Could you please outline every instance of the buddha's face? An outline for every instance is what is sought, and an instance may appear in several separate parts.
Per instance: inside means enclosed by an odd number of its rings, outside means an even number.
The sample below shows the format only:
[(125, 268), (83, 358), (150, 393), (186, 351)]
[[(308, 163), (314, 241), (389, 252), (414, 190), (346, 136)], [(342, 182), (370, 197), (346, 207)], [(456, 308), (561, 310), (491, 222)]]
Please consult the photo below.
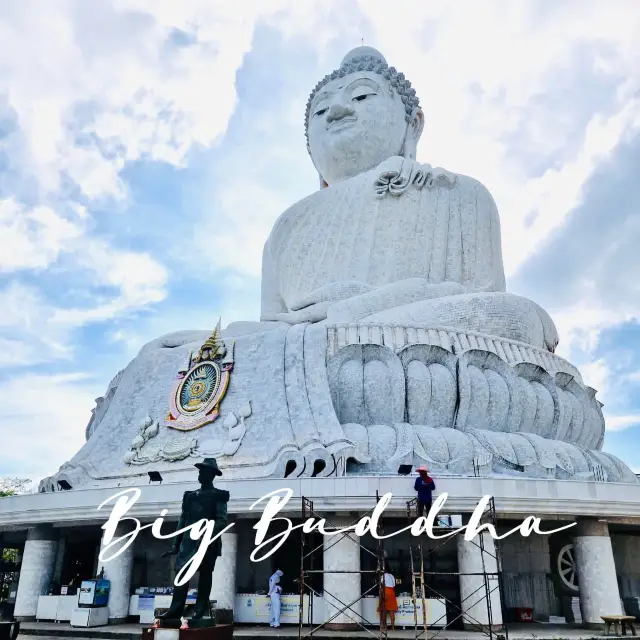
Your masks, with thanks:
[(349, 178), (375, 167), (388, 158), (401, 153), (407, 130), (404, 105), (400, 97), (383, 77), (375, 72), (361, 71), (331, 81), (322, 87), (313, 100), (309, 113), (308, 134), (310, 153), (317, 169), (328, 184)]

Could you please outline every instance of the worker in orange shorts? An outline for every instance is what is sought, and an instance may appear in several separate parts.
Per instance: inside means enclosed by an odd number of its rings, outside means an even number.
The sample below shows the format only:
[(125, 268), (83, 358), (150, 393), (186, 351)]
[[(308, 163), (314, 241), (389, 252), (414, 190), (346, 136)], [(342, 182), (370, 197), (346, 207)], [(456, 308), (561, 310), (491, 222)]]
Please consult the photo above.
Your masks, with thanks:
[[(395, 615), (398, 610), (398, 605), (395, 591), (396, 581), (394, 576), (386, 570), (383, 577), (384, 585), (383, 593), (384, 603), (384, 610), (379, 605), (378, 610), (381, 614), (380, 626), (382, 630), (386, 627), (387, 621), (386, 619), (389, 615), (391, 622), (392, 630), (395, 630)], [(382, 611), (384, 611), (384, 621), (382, 618)]]

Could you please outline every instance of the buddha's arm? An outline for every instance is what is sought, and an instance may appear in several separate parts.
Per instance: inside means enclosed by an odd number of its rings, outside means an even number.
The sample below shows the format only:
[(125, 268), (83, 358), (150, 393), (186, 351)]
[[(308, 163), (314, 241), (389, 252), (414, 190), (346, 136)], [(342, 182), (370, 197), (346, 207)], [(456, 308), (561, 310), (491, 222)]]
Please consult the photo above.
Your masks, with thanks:
[(271, 253), (271, 245), (268, 239), (263, 251), (262, 266), (261, 293), (261, 313), (260, 317), (261, 321), (273, 320), (275, 316), (282, 314), (287, 312), (287, 307), (279, 292), (278, 285), (278, 281), (275, 270)]
[[(460, 284), (452, 282), (430, 283), (420, 277), (404, 280), (374, 289), (370, 287), (362, 293), (340, 299), (327, 299), (319, 294), (325, 290), (318, 290), (318, 301), (310, 304), (306, 307), (282, 313), (263, 315), (263, 320), (277, 321), (293, 324), (306, 322), (313, 323), (327, 319), (331, 322), (354, 322), (374, 313), (413, 302), (464, 293), (465, 289)], [(344, 293), (352, 283), (332, 283), (331, 288)]]
[(463, 275), (462, 282), (467, 290), (471, 292), (491, 292), (506, 291), (506, 286), (502, 254), (500, 220), (496, 204), (491, 194), (486, 187), (476, 180), (465, 178), (473, 186), (476, 205), (474, 229), (469, 228), (475, 238), (473, 250), (466, 254), (463, 250)]

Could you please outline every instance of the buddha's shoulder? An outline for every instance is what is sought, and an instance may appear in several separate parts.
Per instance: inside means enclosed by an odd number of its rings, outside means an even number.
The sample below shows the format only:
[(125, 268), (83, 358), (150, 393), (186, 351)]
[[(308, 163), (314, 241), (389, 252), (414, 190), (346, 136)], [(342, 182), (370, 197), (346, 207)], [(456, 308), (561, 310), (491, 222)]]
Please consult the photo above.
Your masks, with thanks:
[(315, 224), (329, 212), (340, 206), (348, 209), (348, 203), (345, 203), (345, 196), (348, 192), (353, 200), (364, 196), (365, 192), (363, 185), (363, 173), (355, 177), (316, 191), (296, 202), (286, 209), (277, 219), (272, 228), (270, 237), (279, 236), (288, 232), (293, 228), (301, 228), (307, 224)]
[(417, 188), (422, 196), (421, 200), (429, 201), (434, 194), (440, 195), (444, 192), (457, 199), (474, 202), (477, 209), (486, 211), (495, 209), (495, 202), (489, 190), (482, 182), (475, 178), (464, 174), (454, 172), (443, 168), (415, 162), (407, 189)]
[(473, 177), (462, 174), (452, 173), (455, 178), (455, 188), (461, 191), (468, 191), (473, 192), (480, 197), (488, 199), (493, 203), (493, 198), (488, 188), (479, 180)]
[(405, 192), (417, 191), (428, 196), (439, 191), (447, 191), (453, 194), (474, 193), (480, 200), (491, 196), (487, 188), (477, 179), (442, 167), (405, 159), (398, 156), (394, 156), (386, 160), (363, 176), (363, 184), (371, 185), (377, 196), (384, 196), (388, 194), (401, 195)]
[(447, 172), (455, 177), (455, 184), (458, 188), (463, 189), (474, 189), (480, 191), (489, 192), (486, 186), (482, 182), (475, 178), (464, 174), (452, 172)]
[[(478, 180), (472, 177), (429, 165), (405, 160), (399, 157), (392, 157), (374, 168), (315, 192), (293, 204), (279, 216), (272, 230), (271, 236), (285, 233), (293, 227), (298, 227), (308, 221), (317, 222), (319, 211), (324, 216), (336, 208), (348, 211), (352, 203), (364, 199), (378, 199), (385, 196), (385, 188), (391, 194), (399, 195), (403, 192), (417, 190), (423, 194), (425, 200), (438, 189), (446, 190), (459, 197), (474, 197), (480, 207), (494, 206), (494, 201), (488, 189)], [(417, 207), (419, 202), (424, 198), (418, 198)]]
[(318, 212), (322, 212), (323, 216), (335, 208), (348, 209), (353, 202), (375, 196), (373, 187), (377, 168), (374, 168), (320, 189), (294, 203), (279, 216), (274, 225), (272, 233), (289, 228), (293, 225), (297, 226), (306, 219), (317, 217)]
[(418, 162), (413, 162), (410, 173), (413, 183), (419, 186), (424, 185), (427, 189), (436, 187), (445, 190), (450, 190), (454, 192), (474, 192), (479, 195), (484, 196), (490, 196), (490, 192), (484, 184), (475, 178), (461, 173), (457, 173), (446, 168)]

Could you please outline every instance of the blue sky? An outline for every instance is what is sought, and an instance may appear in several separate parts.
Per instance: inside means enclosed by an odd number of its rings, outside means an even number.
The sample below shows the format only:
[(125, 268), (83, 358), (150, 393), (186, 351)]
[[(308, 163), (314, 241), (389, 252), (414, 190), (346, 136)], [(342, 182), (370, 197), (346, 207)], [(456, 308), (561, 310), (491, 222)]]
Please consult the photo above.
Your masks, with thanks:
[(173, 330), (212, 327), (220, 314), (225, 322), (258, 317), (261, 248), (273, 222), (286, 207), (317, 188), (317, 177), (305, 151), (303, 120), (305, 103), (312, 87), (361, 41), (376, 47), (416, 86), (427, 120), (418, 159), (481, 179), (494, 195), (500, 211), (509, 290), (535, 299), (552, 313), (562, 335), (559, 352), (580, 366), (587, 383), (598, 389), (608, 422), (606, 448), (640, 471), (640, 215), (640, 52), (634, 39), (640, 31), (636, 0), (540, 2), (396, 2), (392, 11), (380, 0), (242, 2), (127, 0), (56, 0), (32, 8), (18, 0), (0, 6), (0, 301), (3, 312), (0, 317), (0, 474), (37, 478), (55, 471), (81, 444), (95, 398), (148, 340)]

